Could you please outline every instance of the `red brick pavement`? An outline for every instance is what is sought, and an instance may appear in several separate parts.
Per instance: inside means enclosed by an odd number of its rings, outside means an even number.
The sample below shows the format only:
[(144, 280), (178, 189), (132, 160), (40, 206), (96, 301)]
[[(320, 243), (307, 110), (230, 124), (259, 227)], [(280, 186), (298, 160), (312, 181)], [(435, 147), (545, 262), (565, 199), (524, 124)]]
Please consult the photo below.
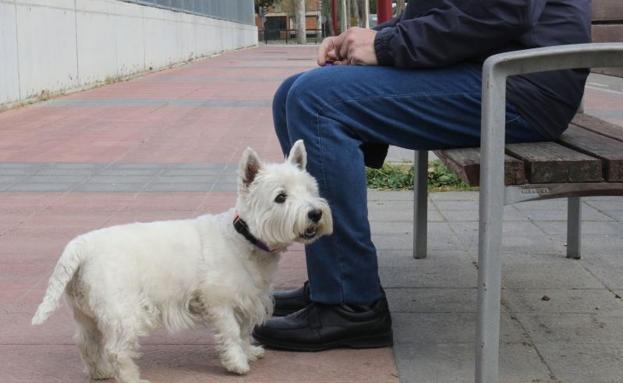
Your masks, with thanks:
[[(52, 100), (67, 105), (42, 103), (0, 113), (0, 163), (62, 162), (75, 163), (235, 163), (246, 146), (254, 147), (265, 159), (278, 160), (282, 157), (272, 130), (270, 102), (282, 78), (313, 66), (314, 48), (254, 48), (230, 53), (176, 68)], [(63, 307), (41, 327), (30, 327), (30, 319), (43, 294), (50, 272), (66, 242), (79, 233), (111, 224), (190, 217), (207, 212), (220, 212), (232, 206), (235, 193), (142, 193), (138, 191), (133, 193), (0, 193), (0, 356), (0, 382), (85, 382), (77, 349), (72, 342), (72, 319), (67, 307)], [(146, 379), (156, 382), (396, 382), (397, 378), (391, 349), (363, 350), (341, 350), (319, 353), (293, 353), (270, 351), (264, 359), (254, 363), (248, 377), (237, 377), (227, 374), (218, 364), (210, 331), (198, 329), (174, 335), (159, 333), (145, 339), (140, 365)], [(276, 283), (278, 287), (297, 287), (306, 279), (302, 246), (293, 246), (283, 259)], [(195, 107), (193, 102), (206, 100), (249, 101), (260, 102), (257, 107)], [(92, 104), (75, 105), (86, 100)]]

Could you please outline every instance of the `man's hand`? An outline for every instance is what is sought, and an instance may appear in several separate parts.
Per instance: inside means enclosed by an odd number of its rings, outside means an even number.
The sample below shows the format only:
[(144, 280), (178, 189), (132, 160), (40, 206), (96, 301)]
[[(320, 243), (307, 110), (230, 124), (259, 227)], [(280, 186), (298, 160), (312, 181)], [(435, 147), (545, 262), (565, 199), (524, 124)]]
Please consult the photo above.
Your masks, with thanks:
[(332, 62), (336, 64), (366, 65), (378, 65), (376, 54), (374, 48), (374, 42), (376, 31), (364, 28), (352, 27), (338, 36), (326, 38), (320, 45), (318, 53), (318, 64), (323, 67), (328, 62)]

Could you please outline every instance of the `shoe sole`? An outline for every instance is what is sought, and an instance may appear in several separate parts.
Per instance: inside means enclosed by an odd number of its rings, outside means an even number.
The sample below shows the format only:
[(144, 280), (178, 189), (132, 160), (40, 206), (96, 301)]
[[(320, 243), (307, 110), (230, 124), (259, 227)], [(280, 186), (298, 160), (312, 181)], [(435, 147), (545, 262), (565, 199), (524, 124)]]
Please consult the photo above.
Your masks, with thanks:
[(300, 344), (278, 341), (271, 340), (254, 335), (254, 338), (263, 345), (269, 348), (288, 351), (309, 352), (314, 352), (340, 348), (362, 349), (371, 348), (379, 348), (393, 346), (393, 335), (392, 330), (384, 333), (372, 336), (356, 337), (316, 345)]

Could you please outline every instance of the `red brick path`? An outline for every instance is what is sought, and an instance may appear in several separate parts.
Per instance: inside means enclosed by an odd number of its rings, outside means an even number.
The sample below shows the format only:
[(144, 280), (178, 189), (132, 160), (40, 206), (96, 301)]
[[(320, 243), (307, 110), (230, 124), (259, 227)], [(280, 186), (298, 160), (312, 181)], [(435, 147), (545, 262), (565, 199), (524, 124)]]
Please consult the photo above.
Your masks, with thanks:
[[(278, 160), (282, 157), (272, 130), (270, 100), (281, 80), (287, 76), (313, 66), (314, 48), (290, 48), (268, 47), (230, 53), (177, 68), (106, 86), (0, 114), (0, 163), (96, 163), (101, 164), (236, 163), (246, 145), (255, 148), (265, 159)], [(85, 382), (77, 350), (72, 341), (72, 319), (65, 306), (41, 327), (30, 327), (30, 319), (43, 294), (50, 272), (66, 242), (79, 233), (117, 223), (189, 217), (207, 212), (221, 212), (233, 204), (235, 193), (178, 192), (166, 193), (136, 191), (124, 193), (34, 192), (0, 192), (0, 356), (0, 382)], [(139, 362), (145, 377), (154, 383), (211, 382), (396, 382), (397, 378), (391, 349), (363, 350), (342, 350), (319, 353), (293, 353), (270, 351), (264, 359), (253, 364), (251, 373), (246, 377), (230, 376), (218, 365), (209, 331), (199, 329), (178, 335), (157, 334), (144, 340), (144, 356)], [(303, 249), (296, 245), (283, 258), (277, 282), (278, 287), (299, 286), (306, 279)], [(3, 169), (0, 182), (11, 183), (11, 170)], [(202, 106), (197, 103), (211, 100), (226, 104)]]

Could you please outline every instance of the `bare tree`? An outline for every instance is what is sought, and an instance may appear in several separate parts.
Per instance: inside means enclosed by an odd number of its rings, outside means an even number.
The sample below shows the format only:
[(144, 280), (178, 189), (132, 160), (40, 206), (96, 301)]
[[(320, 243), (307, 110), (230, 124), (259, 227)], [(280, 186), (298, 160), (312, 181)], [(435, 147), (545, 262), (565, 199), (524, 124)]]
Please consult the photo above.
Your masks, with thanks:
[(296, 0), (295, 15), (296, 24), (297, 44), (306, 44), (306, 23), (305, 0)]
[(341, 0), (341, 18), (340, 23), (341, 31), (342, 33), (348, 29), (348, 10), (346, 0)]

